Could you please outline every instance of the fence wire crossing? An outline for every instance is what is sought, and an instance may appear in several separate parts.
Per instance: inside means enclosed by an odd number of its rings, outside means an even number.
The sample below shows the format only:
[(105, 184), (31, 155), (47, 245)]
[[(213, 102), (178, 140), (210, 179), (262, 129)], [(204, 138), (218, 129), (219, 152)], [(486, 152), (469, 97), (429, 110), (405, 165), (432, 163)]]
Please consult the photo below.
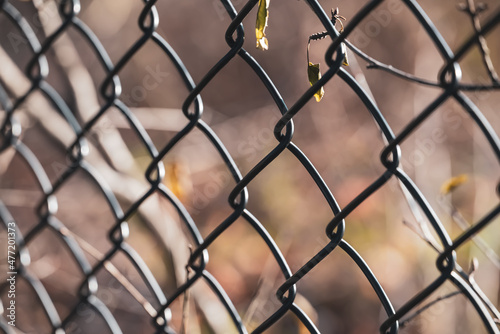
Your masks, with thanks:
[[(349, 35), (383, 0), (371, 0), (346, 22), (343, 31), (338, 31), (328, 14), (331, 8), (324, 8), (315, 0), (305, 0), (324, 27), (331, 40), (325, 55), (327, 69), (319, 80), (313, 85), (290, 107), (286, 105), (278, 89), (264, 70), (243, 46), (245, 35), (242, 23), (257, 5), (259, 0), (250, 0), (237, 12), (230, 0), (220, 0), (230, 21), (225, 34), (228, 50), (196, 84), (172, 46), (157, 31), (161, 18), (155, 6), (156, 0), (145, 1), (137, 22), (143, 35), (114, 63), (96, 35), (79, 17), (83, 4), (76, 0), (62, 0), (59, 4), (60, 25), (41, 42), (27, 20), (16, 7), (16, 1), (2, 0), (0, 15), (9, 20), (11, 30), (23, 36), (32, 53), (24, 72), (30, 84), (27, 90), (17, 95), (10, 90), (8, 82), (0, 82), (0, 100), (2, 108), (0, 153), (11, 148), (33, 174), (44, 196), (36, 210), (37, 223), (26, 233), (16, 230), (16, 265), (17, 279), (28, 285), (42, 306), (53, 333), (68, 333), (76, 330), (71, 326), (80, 316), (82, 305), (92, 310), (107, 326), (102, 332), (121, 333), (125, 330), (107, 306), (98, 296), (99, 286), (95, 275), (108, 269), (108, 262), (121, 253), (135, 268), (154, 299), (145, 315), (151, 318), (155, 333), (174, 333), (172, 303), (183, 299), (196, 282), (203, 281), (209, 286), (231, 319), (238, 333), (263, 333), (286, 315), (292, 314), (309, 333), (320, 333), (317, 327), (295, 300), (298, 292), (297, 283), (333, 252), (344, 251), (361, 270), (376, 294), (386, 315), (380, 325), (380, 333), (398, 333), (402, 321), (433, 293), (447, 282), (453, 283), (474, 308), (488, 333), (500, 333), (498, 326), (499, 312), (456, 260), (456, 251), (474, 235), (492, 223), (500, 212), (500, 203), (456, 238), (451, 237), (417, 186), (400, 166), (401, 145), (447, 101), (454, 100), (475, 123), (500, 162), (500, 139), (478, 107), (466, 96), (465, 92), (499, 89), (500, 84), (488, 56), (483, 54), (491, 83), (479, 85), (462, 84), (459, 62), (469, 50), (485, 42), (484, 37), (500, 25), (500, 11), (493, 13), (457, 51), (452, 51), (417, 1), (409, 0), (402, 1), (422, 26), (434, 44), (445, 64), (434, 82), (419, 78), (373, 59), (349, 42)], [(294, 118), (319, 89), (335, 77), (346, 83), (359, 98), (378, 126), (386, 144), (380, 155), (380, 165), (385, 171), (342, 209), (333, 194), (309, 159), (293, 141)], [(412, 209), (422, 213), (439, 240), (440, 246), (435, 265), (440, 273), (430, 284), (403, 304), (395, 307), (366, 262), (344, 238), (350, 214), (363, 202), (393, 178), (398, 180)], [(248, 209), (249, 193), (247, 187), (270, 164), (285, 151), (289, 151), (305, 169), (322, 193), (334, 217), (324, 223), (329, 242), (297, 271), (293, 273), (271, 234)], [(246, 174), (242, 174), (223, 143), (209, 125), (202, 120), (204, 89), (234, 59), (240, 57), (259, 78), (281, 114), (274, 128), (276, 146)], [(251, 226), (268, 247), (281, 271), (282, 283), (275, 293), (280, 305), (272, 314), (251, 329), (246, 327), (228, 295), (207, 269), (209, 246), (237, 221), (242, 219)], [(200, 130), (219, 155), (236, 184), (227, 198), (233, 211), (207, 235), (202, 235), (197, 224), (174, 193), (162, 183), (165, 173), (164, 161), (180, 141), (195, 129)], [(120, 73), (146, 43), (156, 43), (176, 69), (190, 93), (183, 103), (182, 112), (187, 124), (162, 147), (156, 147), (143, 126), (120, 97), (122, 89)], [(172, 291), (163, 290), (137, 251), (127, 243), (129, 220), (154, 195), (168, 200), (176, 210), (192, 243), (192, 252), (185, 266), (189, 276)], [(88, 138), (96, 125), (113, 108), (119, 110), (148, 153), (150, 160), (144, 176), (150, 187), (125, 211), (105, 179), (87, 157), (91, 148)], [(57, 90), (47, 82), (50, 70), (47, 58), (57, 40), (70, 29), (80, 35), (98, 59), (106, 75), (100, 86), (100, 110), (85, 123), (66, 103)], [(77, 172), (86, 174), (100, 190), (114, 216), (114, 223), (107, 236), (111, 246), (102, 257), (91, 264), (85, 255), (86, 249), (58, 217), (58, 192)], [(342, 66), (347, 49), (377, 68), (401, 79), (440, 89), (440, 94), (397, 133), (392, 130), (382, 112), (355, 78)], [(36, 154), (20, 137), (22, 130), (16, 115), (35, 93), (41, 93), (69, 125), (74, 133), (74, 141), (65, 147), (69, 165), (55, 182), (51, 182)], [(62, 317), (40, 278), (30, 273), (30, 245), (46, 230), (52, 231), (70, 252), (83, 277), (77, 293), (79, 301)], [(1, 233), (6, 235), (14, 218), (6, 205), (0, 200)], [(16, 333), (9, 324), (7, 305), (3, 305), (0, 329), (5, 333)], [(9, 287), (2, 283), (2, 295)]]

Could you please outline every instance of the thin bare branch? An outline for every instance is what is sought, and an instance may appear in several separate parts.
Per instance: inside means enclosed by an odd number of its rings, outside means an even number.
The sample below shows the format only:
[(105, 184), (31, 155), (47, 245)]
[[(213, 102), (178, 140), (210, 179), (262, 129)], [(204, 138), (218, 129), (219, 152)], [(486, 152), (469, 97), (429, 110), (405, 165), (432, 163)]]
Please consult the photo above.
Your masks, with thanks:
[(437, 242), (428, 229), (427, 225), (423, 223), (420, 222), (416, 223), (410, 222), (406, 220), (403, 220), (403, 224), (408, 227), (414, 232), (432, 248), (436, 251), (439, 252), (440, 247), (438, 246)]
[[(406, 201), (417, 223), (411, 223), (407, 221), (402, 222), (416, 233), (434, 249), (439, 252), (441, 248), (429, 229), (428, 224), (421, 213), (415, 200), (401, 181), (398, 181), (398, 185), (403, 193)], [(376, 105), (376, 100), (372, 92), (364, 74), (356, 58), (357, 57), (351, 57), (351, 63), (350, 68), (356, 79)], [(375, 61), (374, 59), (366, 55), (352, 45), (351, 46), (359, 52), (354, 51), (357, 55), (366, 60), (367, 60), (364, 56)], [(388, 143), (387, 138), (383, 135), (380, 135), (386, 146)], [(399, 170), (404, 171), (403, 165), (399, 165)], [(346, 41), (346, 43), (351, 44)]]
[[(120, 271), (115, 265), (106, 259), (103, 263), (106, 270), (114, 277), (145, 310), (151, 317), (156, 317), (157, 313), (155, 309), (152, 305), (135, 287)], [(104, 258), (104, 254), (103, 254), (89, 243), (67, 228), (62, 228), (60, 232), (64, 235), (69, 236), (75, 239), (79, 244), (84, 251), (85, 251), (95, 259), (100, 261)]]
[[(150, 195), (150, 200), (143, 202), (138, 209), (138, 214), (150, 229), (151, 233), (172, 257), (176, 282), (182, 282), (185, 276), (184, 267), (188, 262), (189, 254), (184, 250), (188, 249), (189, 242), (180, 225), (174, 218), (177, 214), (165, 203), (165, 199), (156, 193)], [(90, 148), (89, 153), (85, 158), (100, 174), (105, 179), (113, 193), (122, 201), (129, 204), (134, 203), (139, 195), (147, 192), (151, 185), (144, 179), (139, 179), (115, 170), (93, 145), (89, 143)], [(65, 148), (69, 147), (75, 139), (75, 134), (63, 117), (54, 110), (52, 106), (39, 91), (33, 91), (25, 103), (26, 113), (31, 120), (41, 125), (42, 129), (46, 131), (49, 136)], [(15, 98), (22, 95), (30, 88), (30, 83), (24, 74), (0, 46), (0, 63), (5, 66), (0, 66), (0, 79)], [(191, 294), (199, 309), (206, 314), (214, 312), (224, 313), (224, 307), (215, 300), (206, 285), (199, 284), (191, 287)], [(230, 331), (229, 324), (212, 317), (205, 317), (215, 332), (225, 333)]]

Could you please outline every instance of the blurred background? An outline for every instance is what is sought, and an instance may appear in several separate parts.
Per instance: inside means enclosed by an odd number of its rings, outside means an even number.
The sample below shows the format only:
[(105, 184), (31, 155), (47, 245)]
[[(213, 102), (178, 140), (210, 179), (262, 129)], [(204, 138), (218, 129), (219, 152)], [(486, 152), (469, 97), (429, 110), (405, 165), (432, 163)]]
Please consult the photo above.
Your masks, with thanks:
[[(495, 190), (500, 174), (498, 162), (485, 137), (459, 104), (449, 100), (402, 143), (402, 167), (417, 184), (452, 238), (464, 231), (459, 223), (474, 224), (499, 203)], [(294, 118), (295, 130), (293, 140), (315, 165), (342, 209), (386, 170), (379, 161), (384, 142), (372, 117), (352, 90), (336, 76), (324, 86), (325, 94), (319, 104), (312, 98)], [(347, 219), (345, 238), (363, 257), (381, 283), (396, 310), (440, 275), (435, 265), (437, 253), (418, 233), (417, 223), (395, 178), (362, 203)], [(272, 235), (294, 273), (329, 242), (324, 230), (334, 215), (305, 168), (286, 150), (250, 183), (248, 208)], [(261, 81), (242, 59), (235, 56), (201, 93), (204, 107), (203, 120), (215, 131), (244, 176), (278, 144), (272, 132), (281, 114)], [(298, 283), (297, 304), (308, 314), (322, 333), (376, 333), (387, 316), (370, 284), (350, 258), (338, 248)], [(280, 307), (274, 292), (285, 281), (267, 246), (247, 222), (239, 218), (208, 248), (210, 259), (207, 268), (224, 288), (250, 331)], [(189, 93), (172, 63), (158, 46), (149, 40), (119, 73), (123, 88), (121, 98), (145, 128), (157, 148), (161, 148), (188, 123), (180, 109)], [(204, 238), (233, 211), (227, 199), (235, 184), (225, 164), (206, 137), (195, 128), (163, 160), (167, 169), (164, 182), (185, 205)], [(305, 1), (270, 1), (267, 51), (255, 49), (255, 7), (243, 23), (246, 34), (244, 47), (267, 73), (290, 108), (309, 87), (306, 56), (308, 36), (324, 29)], [(425, 31), (402, 1), (386, 0), (358, 25), (348, 40), (372, 58), (435, 83), (444, 62)], [(230, 50), (223, 37), (231, 21), (219, 1), (163, 0), (156, 4), (160, 19), (158, 33), (174, 48), (196, 83)], [(182, 283), (190, 242), (175, 210), (165, 198), (149, 198), (129, 221), (129, 243), (145, 261), (167, 297)], [(151, 159), (141, 141), (117, 109), (111, 107), (86, 136), (95, 147), (89, 160), (110, 185), (125, 211), (146, 192), (144, 173)], [(73, 27), (47, 53), (50, 71), (47, 79), (83, 124), (94, 116), (105, 101), (98, 92), (106, 74), (88, 43)], [(92, 265), (111, 248), (107, 233), (115, 221), (101, 192), (86, 174), (78, 170), (56, 193), (59, 205), (57, 216), (78, 239)], [(396, 135), (443, 91), (439, 88), (415, 84), (380, 70), (366, 68), (367, 63), (348, 50), (349, 66), (345, 67), (371, 95)], [(53, 184), (69, 166), (65, 151), (75, 136), (58, 117), (42, 95), (32, 97), (14, 113), (23, 127), (22, 141), (33, 151)], [(42, 281), (62, 319), (78, 304), (77, 292), (83, 276), (58, 237), (46, 228), (27, 245), (31, 255), (30, 272)], [(79, 16), (100, 39), (114, 65), (143, 34), (137, 23), (143, 3), (137, 0), (85, 0)], [(29, 167), (12, 148), (0, 153), (0, 197), (24, 235), (39, 223), (35, 208), (43, 196)], [(478, 315), (464, 296), (456, 295), (437, 303), (404, 325), (400, 333), (486, 333)], [(30, 86), (23, 73), (33, 54), (5, 14), (0, 12), (0, 81), (11, 98), (20, 97)], [(470, 241), (458, 250), (458, 263), (467, 271), (474, 257), (480, 263), (473, 276), (494, 305), (499, 305), (498, 219), (481, 231), (482, 247)], [(109, 307), (125, 334), (153, 332), (151, 320), (143, 306), (107, 270), (98, 271), (98, 296)], [(190, 333), (231, 333), (236, 330), (210, 290), (202, 283), (196, 283), (188, 311)], [(468, 15), (459, 9), (461, 1), (424, 1), (418, 1), (452, 50), (457, 50), (474, 31)], [(56, 1), (9, 1), (23, 14), (42, 43), (61, 23)], [(48, 333), (52, 329), (28, 285), (19, 279), (17, 329), (24, 333)], [(499, 133), (500, 129), (499, 90), (465, 92)], [(477, 46), (460, 61), (464, 83), (491, 84)], [(71, 333), (100, 332), (104, 324), (91, 310), (83, 307), (66, 330)], [(147, 300), (152, 299), (138, 272), (120, 252), (110, 261)], [(321, 1), (321, 5), (329, 15), (331, 8), (338, 7), (346, 25), (367, 1)], [(265, 333), (307, 333), (294, 316), (289, 314)], [(495, 68), (500, 68), (500, 26), (485, 36)], [(309, 59), (326, 71), (324, 55), (329, 43), (327, 39), (311, 42)], [(179, 332), (182, 320), (182, 297), (172, 302), (173, 328)], [(446, 195), (440, 187), (453, 177), (465, 174), (468, 180)], [(482, 23), (500, 8), (498, 1), (488, 0), (479, 18)], [(457, 289), (447, 282), (425, 302), (430, 302)], [(232, 3), (238, 12), (247, 2), (236, 0)], [(2, 249), (0, 269), (7, 263)], [(4, 246), (7, 234), (0, 233), (0, 242)], [(7, 115), (0, 109), (2, 122)]]

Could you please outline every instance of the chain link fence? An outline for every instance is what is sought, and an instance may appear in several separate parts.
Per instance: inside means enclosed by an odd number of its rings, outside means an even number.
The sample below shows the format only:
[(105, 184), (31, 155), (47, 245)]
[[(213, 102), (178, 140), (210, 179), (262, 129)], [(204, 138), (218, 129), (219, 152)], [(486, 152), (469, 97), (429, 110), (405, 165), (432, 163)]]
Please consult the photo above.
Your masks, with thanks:
[[(370, 1), (360, 4), (337, 4), (346, 20), (340, 30), (338, 19), (327, 16), (333, 4), (315, 1), (280, 4), (275, 0), (269, 4), (268, 51), (254, 50), (253, 30), (259, 1), (223, 1), (205, 4), (146, 1), (1, 1), (0, 99), (1, 108), (0, 171), (2, 175), (0, 199), (2, 266), (0, 330), (6, 333), (251, 333), (361, 333), (476, 332), (499, 333), (497, 232), (499, 139), (496, 104), (500, 83), (494, 67), (498, 64), (500, 12), (497, 2), (488, 6), (472, 1), (426, 8), (442, 9), (438, 28), (417, 1)], [(461, 214), (460, 203), (474, 202), (474, 197), (465, 196), (459, 204), (450, 199), (467, 176), (444, 177), (439, 210), (423, 190), (440, 170), (451, 169), (440, 161), (442, 154), (477, 163), (476, 170), (486, 170), (475, 184), (476, 200), (484, 210)], [(405, 217), (405, 224), (387, 218), (396, 202), (380, 204), (388, 222), (379, 226), (379, 245), (365, 248), (356, 235), (366, 233), (375, 217), (363, 217), (369, 224), (358, 227), (356, 212), (390, 186), (414, 217)], [(403, 49), (416, 44), (415, 59), (431, 49), (432, 57), (419, 68), (402, 70), (367, 54), (376, 41), (399, 32)], [(324, 59), (323, 73), (312, 86), (289, 87), (297, 67), (305, 78), (305, 64), (289, 59), (288, 44), (305, 51), (307, 39), (319, 25), (327, 40), (311, 43), (311, 58)], [(400, 260), (408, 267), (412, 260), (381, 256), (376, 262), (370, 254), (387, 245), (390, 234), (405, 241), (409, 256), (419, 253), (428, 273), (415, 286), (397, 267)], [(318, 172), (352, 159), (352, 174), (362, 167), (372, 174), (361, 183), (351, 178), (342, 188)], [(361, 142), (378, 142), (366, 151), (333, 154), (330, 147), (351, 147), (342, 129), (346, 128)], [(429, 321), (444, 324), (446, 331), (416, 320), (440, 305), (456, 313), (451, 321), (442, 315)], [(436, 148), (454, 133), (459, 151), (480, 141), (474, 157)], [(328, 114), (314, 128), (325, 132), (322, 145), (305, 137), (317, 138), (306, 125), (319, 109)], [(397, 85), (409, 90), (426, 89), (433, 92), (413, 102), (397, 94)], [(419, 31), (388, 29), (401, 13)], [(420, 129), (439, 121), (436, 117), (449, 105), (454, 106), (441, 126), (423, 134)], [(291, 173), (299, 173), (307, 188), (289, 188), (284, 180)], [(461, 29), (452, 51), (445, 37), (453, 28), (453, 16)], [(472, 62), (480, 80), (462, 81), (462, 69)], [(230, 99), (228, 117), (222, 117), (209, 106)], [(322, 307), (318, 301), (325, 295), (337, 297), (338, 308)], [(383, 280), (369, 267), (375, 262), (390, 268)], [(485, 261), (491, 265), (487, 280), (474, 279)], [(391, 49), (393, 64), (403, 64), (405, 50)], [(316, 272), (322, 277), (301, 293), (301, 284)], [(392, 294), (391, 280), (412, 293)], [(271, 205), (267, 210), (252, 202), (253, 194)], [(429, 169), (419, 175), (418, 168), (432, 154)], [(317, 104), (312, 97), (324, 86), (324, 100)], [(329, 214), (319, 215), (315, 200), (325, 205)], [(464, 251), (474, 247), (483, 255), (473, 257)], [(427, 39), (426, 49), (418, 49), (417, 39)], [(303, 221), (300, 230), (295, 230), (293, 216)], [(379, 72), (376, 83), (363, 73)], [(182, 156), (197, 157), (196, 164), (186, 163)], [(327, 280), (346, 271), (345, 280)], [(145, 105), (148, 100), (160, 101), (158, 108)], [(356, 115), (342, 118), (341, 107)], [(301, 22), (316, 22), (309, 32)], [(129, 26), (113, 26), (113, 21), (129, 22)], [(478, 281), (492, 283), (484, 292)], [(244, 116), (250, 114), (259, 119), (253, 124)], [(358, 119), (368, 119), (371, 131), (366, 128)], [(335, 93), (335, 86), (348, 87), (342, 93)], [(344, 262), (331, 262), (334, 257), (345, 256)], [(272, 32), (283, 29), (283, 39)], [(397, 118), (385, 109), (397, 109)], [(239, 85), (248, 80), (243, 94)], [(236, 266), (225, 265), (236, 257)], [(376, 150), (378, 161), (368, 155)], [(188, 69), (195, 68), (196, 81)], [(192, 24), (190, 32), (180, 28)], [(358, 63), (367, 63), (367, 72)]]

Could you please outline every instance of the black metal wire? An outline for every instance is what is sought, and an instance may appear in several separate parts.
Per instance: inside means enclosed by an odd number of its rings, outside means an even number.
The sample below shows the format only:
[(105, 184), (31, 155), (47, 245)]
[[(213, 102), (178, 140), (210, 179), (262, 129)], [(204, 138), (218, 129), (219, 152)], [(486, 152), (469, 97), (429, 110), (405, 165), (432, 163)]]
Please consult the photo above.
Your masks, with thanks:
[[(26, 39), (32, 54), (24, 72), (31, 82), (30, 90), (12, 101), (0, 81), (0, 102), (5, 112), (0, 131), (0, 152), (12, 147), (32, 173), (44, 195), (36, 210), (38, 223), (24, 235), (17, 229), (17, 275), (30, 286), (44, 311), (53, 333), (67, 332), (71, 322), (78, 318), (78, 309), (83, 305), (92, 308), (101, 318), (111, 333), (122, 333), (121, 328), (111, 312), (97, 296), (98, 288), (96, 275), (103, 270), (106, 262), (118, 254), (124, 254), (137, 271), (157, 303), (156, 315), (150, 317), (156, 333), (175, 333), (170, 325), (172, 317), (170, 306), (198, 281), (205, 281), (220, 301), (239, 333), (248, 333), (235, 307), (223, 288), (207, 270), (208, 247), (239, 219), (243, 219), (264, 240), (281, 272), (283, 282), (275, 293), (281, 306), (251, 332), (260, 334), (272, 326), (286, 314), (291, 313), (311, 334), (320, 332), (308, 315), (295, 303), (298, 282), (335, 250), (341, 249), (354, 261), (374, 290), (387, 316), (380, 326), (380, 333), (398, 333), (400, 320), (447, 281), (453, 283), (470, 302), (480, 317), (488, 333), (500, 333), (492, 313), (488, 308), (491, 304), (456, 262), (455, 251), (475, 234), (490, 224), (500, 214), (500, 204), (457, 238), (452, 239), (422, 193), (409, 176), (400, 168), (401, 144), (445, 102), (454, 99), (473, 120), (500, 162), (500, 140), (478, 107), (465, 95), (463, 91), (499, 89), (498, 83), (475, 85), (461, 83), (461, 71), (458, 62), (475, 44), (479, 36), (485, 35), (500, 24), (500, 10), (491, 16), (480, 31), (471, 36), (454, 54), (418, 2), (413, 0), (402, 0), (434, 43), (445, 63), (435, 83), (389, 66), (365, 54), (346, 39), (353, 31), (383, 0), (368, 1), (346, 25), (342, 32), (338, 31), (317, 0), (305, 0), (326, 30), (320, 37), (329, 36), (332, 41), (324, 56), (328, 68), (319, 81), (313, 85), (288, 109), (278, 89), (261, 66), (243, 47), (245, 34), (242, 23), (259, 0), (249, 0), (238, 13), (230, 0), (220, 0), (231, 21), (226, 30), (225, 39), (229, 49), (207, 72), (199, 82), (195, 83), (181, 59), (167, 41), (157, 31), (160, 19), (154, 0), (146, 0), (138, 17), (138, 25), (142, 34), (114, 65), (96, 34), (78, 17), (82, 6), (79, 0), (60, 0), (59, 13), (63, 23), (41, 43), (29, 23), (9, 0), (0, 0), (1, 14), (12, 22), (11, 29)], [(355, 249), (343, 239), (349, 215), (363, 202), (393, 178), (398, 179), (413, 201), (423, 213), (439, 238), (442, 248), (436, 259), (436, 267), (440, 273), (429, 285), (396, 309), (368, 265)], [(342, 80), (359, 98), (377, 125), (386, 144), (380, 156), (383, 173), (343, 208), (339, 206), (331, 191), (309, 159), (292, 140), (294, 132), (293, 119), (320, 88), (335, 76)], [(331, 209), (333, 218), (324, 224), (329, 242), (297, 271), (292, 273), (280, 249), (268, 231), (246, 207), (249, 197), (247, 186), (274, 160), (286, 150), (290, 151), (311, 177)], [(223, 143), (209, 125), (202, 121), (204, 88), (236, 57), (240, 57), (259, 78), (276, 104), (281, 116), (274, 129), (277, 145), (246, 174), (242, 175)], [(195, 129), (199, 129), (218, 153), (236, 184), (227, 197), (233, 211), (203, 238), (196, 223), (183, 205), (162, 182), (165, 172), (162, 161), (181, 140)], [(157, 148), (141, 124), (120, 97), (121, 91), (120, 73), (149, 40), (154, 42), (174, 66), (189, 93), (181, 108), (188, 123), (161, 147)], [(193, 242), (193, 251), (187, 264), (192, 274), (173, 291), (163, 291), (142, 258), (126, 241), (128, 234), (128, 221), (141, 205), (155, 193), (170, 202), (176, 210)], [(86, 139), (96, 124), (113, 107), (121, 113), (146, 149), (151, 160), (144, 175), (151, 187), (125, 212), (113, 192), (99, 173), (84, 157), (89, 149)], [(100, 87), (100, 94), (103, 101), (99, 111), (88, 121), (81, 124), (59, 94), (47, 81), (49, 66), (46, 55), (60, 36), (70, 28), (80, 34), (96, 56), (106, 75)], [(77, 240), (66, 233), (67, 227), (57, 217), (57, 191), (78, 171), (85, 173), (106, 199), (115, 221), (107, 236), (111, 245), (104, 257), (91, 266)], [(368, 62), (370, 68), (381, 69), (398, 78), (441, 89), (441, 93), (396, 135), (375, 103), (357, 81), (342, 66), (347, 48)], [(22, 104), (36, 91), (41, 92), (73, 129), (74, 142), (65, 149), (71, 163), (57, 180), (51, 182), (36, 155), (19, 137), (21, 128), (15, 117)], [(83, 275), (78, 292), (79, 302), (62, 318), (41, 281), (29, 273), (30, 257), (28, 246), (45, 230), (51, 230), (63, 243)], [(5, 231), (13, 216), (0, 199), (0, 220)], [(4, 317), (0, 317), (0, 330), (6, 333), (12, 332)]]

